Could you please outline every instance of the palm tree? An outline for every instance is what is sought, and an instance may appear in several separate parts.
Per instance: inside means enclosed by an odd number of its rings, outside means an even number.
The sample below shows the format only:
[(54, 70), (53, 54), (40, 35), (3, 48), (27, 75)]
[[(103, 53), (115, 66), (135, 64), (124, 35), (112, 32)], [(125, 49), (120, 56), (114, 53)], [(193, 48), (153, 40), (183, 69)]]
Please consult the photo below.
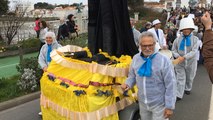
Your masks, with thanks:
[(81, 4), (77, 4), (76, 8), (78, 11), (78, 13), (81, 13), (81, 11), (84, 7), (83, 3), (79, 3)]

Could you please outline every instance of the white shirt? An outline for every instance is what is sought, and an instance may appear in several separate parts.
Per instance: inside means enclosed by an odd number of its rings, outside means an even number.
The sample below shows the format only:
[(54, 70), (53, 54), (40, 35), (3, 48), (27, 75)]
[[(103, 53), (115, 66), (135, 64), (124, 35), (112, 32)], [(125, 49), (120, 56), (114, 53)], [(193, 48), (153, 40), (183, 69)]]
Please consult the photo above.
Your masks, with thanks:
[(164, 36), (163, 30), (159, 29), (158, 30), (158, 35), (159, 35), (158, 37), (155, 29), (156, 28), (152, 28), (147, 31), (152, 32), (156, 40), (156, 42), (158, 42), (161, 47), (163, 46), (167, 46), (165, 37)]

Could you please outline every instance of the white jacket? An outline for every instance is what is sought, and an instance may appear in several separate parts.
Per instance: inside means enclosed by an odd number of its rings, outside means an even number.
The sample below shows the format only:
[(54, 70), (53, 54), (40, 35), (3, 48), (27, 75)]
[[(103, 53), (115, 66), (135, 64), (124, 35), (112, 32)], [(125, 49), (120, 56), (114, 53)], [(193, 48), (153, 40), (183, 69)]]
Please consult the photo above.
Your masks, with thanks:
[(159, 39), (156, 33), (155, 28), (152, 28), (147, 31), (154, 33), (153, 34), (154, 36), (157, 41), (155, 42), (158, 42), (161, 47), (164, 46), (168, 45), (166, 44), (166, 40), (164, 36), (163, 30), (159, 29), (158, 28)]

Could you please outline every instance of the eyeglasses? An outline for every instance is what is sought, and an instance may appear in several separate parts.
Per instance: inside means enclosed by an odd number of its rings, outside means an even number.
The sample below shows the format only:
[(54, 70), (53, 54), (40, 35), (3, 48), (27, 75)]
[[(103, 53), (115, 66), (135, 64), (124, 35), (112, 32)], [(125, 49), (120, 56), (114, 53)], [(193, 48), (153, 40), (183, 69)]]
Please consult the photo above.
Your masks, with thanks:
[(141, 45), (141, 48), (148, 48), (146, 47), (151, 48), (155, 45), (154, 44), (150, 44), (148, 45)]

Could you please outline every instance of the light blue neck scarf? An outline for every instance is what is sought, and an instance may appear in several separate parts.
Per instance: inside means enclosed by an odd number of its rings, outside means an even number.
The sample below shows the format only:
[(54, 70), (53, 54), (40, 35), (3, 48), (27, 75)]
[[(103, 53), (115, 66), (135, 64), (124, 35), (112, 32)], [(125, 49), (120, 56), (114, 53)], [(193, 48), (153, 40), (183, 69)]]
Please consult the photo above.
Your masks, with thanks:
[(186, 39), (186, 44), (187, 48), (189, 46), (191, 46), (191, 42), (190, 37), (193, 35), (191, 34), (187, 36), (183, 36), (183, 38), (180, 44), (179, 50), (185, 51), (184, 50), (185, 45), (185, 41)]
[(154, 54), (153, 54), (146, 58), (142, 56), (141, 56), (144, 61), (145, 61), (143, 65), (139, 68), (138, 72), (139, 76), (144, 77), (142, 76), (149, 77), (152, 75), (152, 59), (154, 58), (157, 53), (156, 53)]
[(52, 51), (52, 46), (48, 44), (47, 59), (47, 62), (51, 62), (50, 52)]

